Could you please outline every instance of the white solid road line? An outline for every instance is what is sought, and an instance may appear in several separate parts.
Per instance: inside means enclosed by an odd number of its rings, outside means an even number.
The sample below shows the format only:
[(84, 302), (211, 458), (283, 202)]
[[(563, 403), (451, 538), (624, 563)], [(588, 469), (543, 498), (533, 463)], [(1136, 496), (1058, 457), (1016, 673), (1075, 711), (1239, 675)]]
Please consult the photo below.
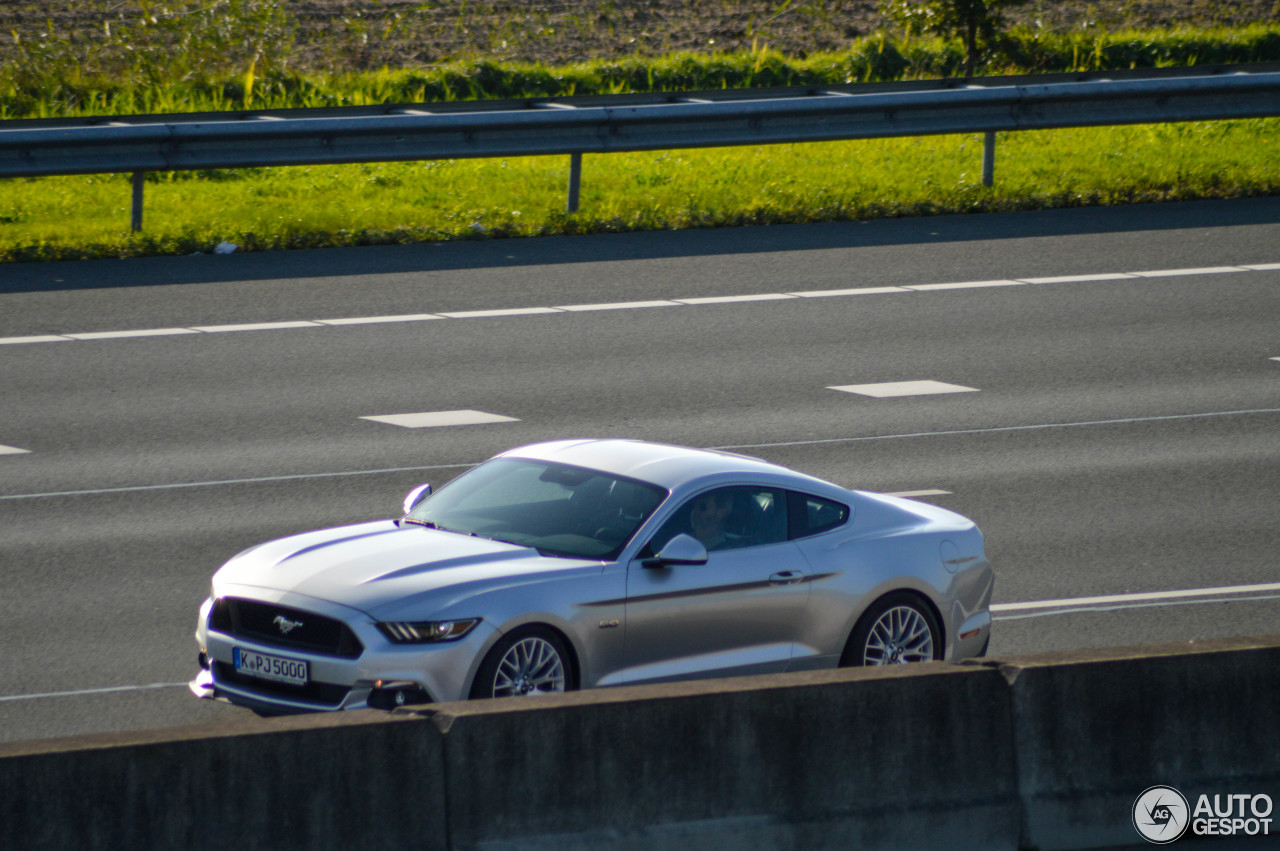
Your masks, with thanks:
[(24, 345), (50, 342), (102, 340), (200, 333), (215, 333), (415, 322), (442, 319), (469, 319), (683, 306), (694, 306), (900, 293), (914, 293), (1032, 285), (1181, 277), (1216, 274), (1280, 270), (1280, 262), (1248, 265), (1120, 272), (1028, 278), (770, 293), (693, 297), (675, 299), (569, 305), (556, 307), (542, 306), (382, 316), (373, 316), (171, 328), (67, 333), (58, 335), (0, 337), (0, 345)]
[(585, 312), (651, 308), (679, 306), (677, 302), (668, 300), (653, 300), (649, 301), (638, 301), (586, 304), (566, 305), (556, 306), (557, 310), (569, 312)]
[(909, 292), (910, 290), (905, 287), (884, 286), (886, 287), (872, 287), (792, 292), (791, 295), (801, 298), (818, 298), (851, 296)]
[(1226, 267), (1212, 267), (1158, 270), (1136, 272), (1130, 273), (1136, 276), (1146, 278), (1184, 276), (1231, 273), (1249, 271), (1248, 267), (1224, 266)]
[(793, 299), (799, 297), (793, 294), (775, 293), (760, 294), (685, 298), (672, 300), (682, 304), (691, 305), (724, 304)]
[(1140, 602), (1165, 601), (1201, 597), (1218, 597), (1226, 595), (1256, 594), (1267, 592), (1280, 592), (1280, 582), (1260, 584), (1151, 592), (1131, 593), (1124, 594), (999, 604), (992, 604), (991, 609), (992, 613), (1051, 609), (1082, 608)]
[(64, 335), (77, 340), (93, 340), (176, 335), (202, 333), (198, 330), (193, 328), (159, 328), (146, 330), (95, 332), (70, 334)]
[(960, 289), (983, 288), (1013, 286), (1020, 286), (1026, 282), (1019, 280), (991, 280), (967, 282), (914, 285), (906, 285), (905, 289), (916, 291), (927, 291)]
[(1138, 277), (1134, 274), (1122, 273), (1104, 273), (1091, 275), (1076, 275), (1021, 279), (1023, 283), (1034, 284), (1042, 284), (1088, 282), (1118, 280)]
[(25, 336), (0, 338), (0, 345), (15, 345), (54, 342), (65, 342), (72, 341), (74, 338), (68, 335), (55, 336), (51, 335), (41, 335), (37, 336)]
[(907, 498), (915, 498), (929, 496), (937, 496), (952, 495), (954, 492), (938, 489), (927, 489), (921, 490), (895, 492), (887, 492), (882, 495), (889, 496)]
[(109, 687), (68, 691), (37, 693), (20, 695), (0, 696), (0, 703), (5, 702), (61, 697), (90, 696), (117, 693), (179, 687), (186, 687), (188, 683), (153, 683), (151, 684)]
[(235, 324), (208, 326), (191, 326), (194, 331), (206, 333), (218, 333), (275, 330), (290, 329), (310, 327), (322, 327), (317, 322), (301, 320), (303, 321), (288, 321), (244, 324)]
[[(1280, 599), (1280, 593), (1269, 593), (1259, 596), (1265, 592), (1280, 592), (1280, 583), (1262, 584), (1088, 597), (1000, 604), (993, 604), (990, 608), (997, 621), (1017, 618), (1008, 616), (1000, 617), (1000, 613), (1012, 611), (1046, 610), (1036, 616), (1094, 611), (1103, 612), (1154, 605), (1247, 602)], [(153, 683), (144, 685), (118, 686), (99, 688), (0, 696), (0, 703), (64, 697), (80, 697), (158, 689), (186, 687), (188, 683)]]
[(426, 471), (440, 469), (465, 469), (475, 466), (478, 462), (467, 463), (439, 464), (365, 470), (325, 472), (191, 482), (144, 485), (8, 495), (0, 495), (0, 500), (97, 495), (243, 484), (253, 484), (312, 479)]
[(562, 312), (554, 308), (546, 307), (528, 307), (524, 308), (497, 309), (450, 312), (438, 314), (442, 317), (456, 319), (502, 317), (532, 315)]
[(409, 314), (407, 315), (373, 316), (316, 320), (317, 323), (324, 325), (350, 325), (396, 323), (425, 321), (446, 318), (440, 315), (430, 314)]

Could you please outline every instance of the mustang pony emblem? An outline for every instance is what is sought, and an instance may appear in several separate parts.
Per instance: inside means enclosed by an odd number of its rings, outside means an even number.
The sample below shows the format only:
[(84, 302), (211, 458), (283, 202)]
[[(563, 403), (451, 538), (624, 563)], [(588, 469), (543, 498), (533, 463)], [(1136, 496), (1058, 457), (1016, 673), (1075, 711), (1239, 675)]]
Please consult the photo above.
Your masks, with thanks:
[(288, 619), (282, 615), (277, 615), (273, 622), (274, 625), (278, 627), (282, 634), (287, 634), (294, 629), (303, 625), (302, 621), (293, 621)]

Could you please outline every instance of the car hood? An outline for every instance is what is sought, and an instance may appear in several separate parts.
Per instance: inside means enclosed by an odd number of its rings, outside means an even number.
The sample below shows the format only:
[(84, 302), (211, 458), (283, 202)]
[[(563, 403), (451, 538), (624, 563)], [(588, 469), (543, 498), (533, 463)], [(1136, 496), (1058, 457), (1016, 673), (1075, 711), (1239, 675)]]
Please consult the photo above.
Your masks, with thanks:
[(230, 585), (303, 595), (358, 609), (376, 618), (395, 617), (408, 610), (429, 615), (478, 592), (506, 585), (536, 582), (567, 570), (601, 566), (601, 562), (543, 556), (529, 548), (483, 538), (384, 521), (305, 533), (265, 543), (236, 555), (214, 575), (214, 592), (223, 594)]

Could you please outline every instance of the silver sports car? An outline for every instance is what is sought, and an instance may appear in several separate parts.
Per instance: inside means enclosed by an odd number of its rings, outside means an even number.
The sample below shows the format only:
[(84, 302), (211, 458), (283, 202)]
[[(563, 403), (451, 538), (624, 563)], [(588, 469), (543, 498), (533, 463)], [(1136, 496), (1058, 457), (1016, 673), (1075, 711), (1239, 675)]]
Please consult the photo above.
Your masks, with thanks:
[(983, 654), (989, 639), (993, 576), (977, 526), (955, 513), (920, 502), (850, 490), (751, 457), (629, 440), (561, 440), (510, 450), (464, 473), (434, 494), (426, 484), (408, 494), (402, 518), (310, 532), (258, 545), (235, 556), (217, 572), (197, 625), (200, 670), (190, 687), (199, 697), (223, 699), (267, 713), (365, 708), (710, 677), (971, 657)]

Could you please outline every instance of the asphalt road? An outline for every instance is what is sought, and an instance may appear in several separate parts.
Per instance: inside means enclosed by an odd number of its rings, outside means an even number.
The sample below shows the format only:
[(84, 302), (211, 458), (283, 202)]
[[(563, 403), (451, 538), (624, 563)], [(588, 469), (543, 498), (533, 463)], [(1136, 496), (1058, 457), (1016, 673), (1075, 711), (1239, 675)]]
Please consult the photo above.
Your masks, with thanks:
[[(613, 435), (738, 449), (850, 486), (885, 492), (936, 491), (924, 497), (977, 520), (997, 571), (995, 655), (1280, 631), (1280, 198), (1250, 201), (808, 226), (0, 267), (0, 741), (235, 719), (242, 710), (193, 699), (181, 685), (195, 673), (194, 616), (216, 566), (245, 546), (293, 531), (393, 515), (407, 489), (424, 480), (439, 484), (500, 449), (546, 438)], [(477, 409), (511, 421), (409, 429), (363, 417)], [(967, 392), (877, 398), (829, 388), (906, 381), (946, 382)], [(351, 323), (340, 320), (423, 314), (442, 318)], [(299, 326), (228, 330), (226, 326), (296, 322)]]

